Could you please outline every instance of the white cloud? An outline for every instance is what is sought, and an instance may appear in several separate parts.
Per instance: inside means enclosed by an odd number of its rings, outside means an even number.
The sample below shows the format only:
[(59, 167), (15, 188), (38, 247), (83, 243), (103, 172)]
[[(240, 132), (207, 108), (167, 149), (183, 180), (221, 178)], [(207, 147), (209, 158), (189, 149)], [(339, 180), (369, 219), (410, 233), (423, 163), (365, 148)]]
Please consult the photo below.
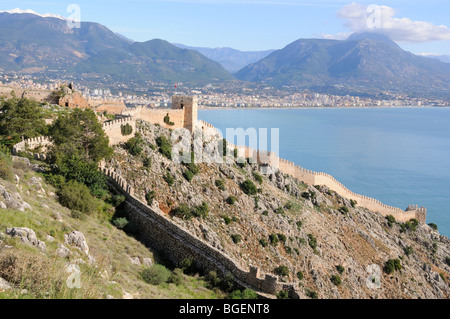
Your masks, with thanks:
[(341, 8), (336, 15), (345, 21), (344, 25), (353, 32), (375, 31), (388, 35), (392, 40), (402, 42), (411, 43), (437, 41), (445, 41), (450, 40), (450, 28), (443, 25), (435, 25), (429, 22), (421, 21), (414, 21), (408, 18), (399, 18), (395, 17), (395, 9), (387, 6), (379, 5), (368, 5), (353, 3)]

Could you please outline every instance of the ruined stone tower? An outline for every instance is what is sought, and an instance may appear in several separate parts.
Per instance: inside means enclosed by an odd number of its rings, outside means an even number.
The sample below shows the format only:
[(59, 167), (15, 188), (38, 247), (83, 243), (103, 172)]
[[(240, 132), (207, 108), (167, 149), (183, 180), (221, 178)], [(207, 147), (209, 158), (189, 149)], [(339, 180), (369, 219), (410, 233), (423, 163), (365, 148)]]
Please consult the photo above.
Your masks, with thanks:
[(184, 110), (184, 128), (188, 129), (192, 133), (195, 129), (197, 118), (198, 107), (197, 100), (197, 96), (180, 96), (176, 95), (172, 97), (172, 109), (177, 110)]

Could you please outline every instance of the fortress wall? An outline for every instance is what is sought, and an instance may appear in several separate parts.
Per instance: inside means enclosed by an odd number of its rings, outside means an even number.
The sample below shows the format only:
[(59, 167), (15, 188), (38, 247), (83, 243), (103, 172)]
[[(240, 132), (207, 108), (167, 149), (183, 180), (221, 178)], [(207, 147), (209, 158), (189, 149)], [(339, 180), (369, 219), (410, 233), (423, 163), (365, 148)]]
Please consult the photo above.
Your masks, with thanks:
[[(48, 146), (52, 144), (51, 140), (47, 137), (42, 136), (40, 137), (26, 139), (14, 145), (12, 149), (12, 154), (17, 156), (19, 152), (26, 152), (31, 155), (36, 159), (41, 160), (45, 160), (47, 156), (43, 154), (47, 151)], [(28, 151), (28, 150), (32, 150), (38, 148), (38, 147), (42, 147), (41, 152), (43, 153), (33, 153)]]
[[(148, 122), (153, 124), (157, 124), (165, 128), (170, 129), (176, 129), (185, 127), (185, 115), (183, 109), (154, 109), (143, 107), (137, 107), (135, 108), (127, 109), (122, 112), (121, 111), (121, 115), (131, 116)], [(168, 114), (170, 121), (174, 123), (173, 125), (165, 124), (164, 119)]]
[(37, 101), (42, 103), (48, 101), (49, 97), (50, 99), (51, 91), (45, 90), (25, 90), (22, 94), (22, 98), (25, 98)]
[[(120, 144), (118, 143), (126, 142), (135, 135), (136, 129), (136, 122), (135, 118), (131, 117), (127, 117), (120, 119), (103, 123), (102, 127), (105, 133), (109, 138), (109, 146)], [(128, 124), (132, 126), (132, 133), (129, 135), (123, 135), (121, 129), (122, 125), (125, 125)]]
[(115, 188), (127, 197), (126, 206), (128, 218), (138, 229), (140, 236), (140, 240), (146, 244), (162, 252), (175, 264), (190, 256), (194, 258), (199, 265), (206, 273), (212, 270), (223, 276), (231, 273), (235, 278), (237, 283), (245, 287), (248, 287), (260, 293), (274, 294), (286, 286), (294, 292), (297, 285), (278, 282), (277, 277), (270, 274), (262, 275), (258, 267), (250, 266), (250, 269), (244, 269), (233, 259), (209, 244), (193, 235), (181, 226), (174, 223), (157, 207), (150, 207), (135, 197), (133, 187), (127, 184), (123, 178), (113, 170), (102, 167), (101, 170), (107, 175)]
[[(309, 170), (303, 168), (290, 161), (278, 157), (274, 154), (256, 151), (246, 146), (237, 146), (228, 142), (228, 147), (231, 149), (237, 148), (238, 152), (238, 157), (243, 157), (247, 159), (253, 157), (260, 164), (267, 164), (268, 161), (273, 167), (278, 168), (281, 172), (292, 176), (308, 185), (323, 185), (334, 191), (341, 196), (350, 199), (357, 201), (357, 205), (373, 211), (378, 212), (384, 216), (393, 215), (398, 221), (405, 222), (413, 218), (417, 219), (420, 223), (425, 223), (426, 219), (426, 209), (415, 207), (405, 211), (396, 207), (386, 205), (375, 199), (355, 193), (350, 190), (332, 176), (328, 174), (320, 172), (316, 172)], [(200, 120), (199, 124), (203, 130), (215, 130), (219, 135), (219, 131), (210, 124)], [(269, 156), (269, 161), (260, 160), (265, 156)]]

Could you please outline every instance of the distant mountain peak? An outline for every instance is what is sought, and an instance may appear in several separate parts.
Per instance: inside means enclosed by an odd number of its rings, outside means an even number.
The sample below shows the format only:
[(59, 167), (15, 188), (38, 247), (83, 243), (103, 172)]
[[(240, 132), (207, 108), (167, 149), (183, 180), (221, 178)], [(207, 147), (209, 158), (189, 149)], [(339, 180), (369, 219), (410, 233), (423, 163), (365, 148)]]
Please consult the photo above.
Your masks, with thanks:
[(393, 46), (398, 47), (398, 46), (390, 37), (385, 34), (378, 32), (374, 31), (370, 32), (371, 31), (365, 31), (367, 32), (362, 32), (354, 33), (347, 38), (347, 41), (358, 41), (367, 39), (378, 42), (382, 42), (389, 45)]
[(40, 14), (34, 11), (29, 9), (25, 10), (21, 10), (20, 8), (16, 8), (11, 10), (5, 11), (0, 11), (0, 13), (19, 14), (31, 14), (39, 16), (45, 18), (55, 18), (63, 20), (67, 20), (67, 18), (61, 16), (56, 14), (48, 13), (44, 14)]

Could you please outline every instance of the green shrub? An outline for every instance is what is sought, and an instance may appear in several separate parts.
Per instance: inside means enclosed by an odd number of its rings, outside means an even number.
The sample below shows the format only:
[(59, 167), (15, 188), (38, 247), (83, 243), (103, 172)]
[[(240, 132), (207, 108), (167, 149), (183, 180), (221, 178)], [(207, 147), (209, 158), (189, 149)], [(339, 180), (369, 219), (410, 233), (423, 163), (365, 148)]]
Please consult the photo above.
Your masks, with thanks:
[(317, 241), (316, 237), (312, 234), (308, 234), (308, 242), (310, 246), (313, 250), (315, 250), (317, 246)]
[(383, 269), (385, 273), (390, 274), (394, 273), (396, 271), (400, 271), (402, 268), (401, 263), (399, 259), (389, 259), (385, 264)]
[(285, 243), (287, 238), (286, 237), (284, 234), (278, 233), (280, 234), (277, 234), (278, 239), (282, 242)]
[(276, 209), (275, 212), (277, 214), (284, 215), (284, 213), (285, 213), (283, 208), (281, 207), (280, 207)]
[(298, 229), (300, 230), (303, 223), (301, 222), (303, 221), (297, 221), (296, 224)]
[(258, 296), (254, 290), (247, 288), (242, 291), (242, 299), (250, 300), (251, 299), (257, 299), (258, 297)]
[(357, 201), (352, 199), (350, 201), (352, 207), (355, 208), (357, 204)]
[(242, 292), (240, 290), (236, 290), (232, 292), (228, 295), (229, 299), (242, 299)]
[(124, 125), (121, 125), (121, 132), (123, 136), (131, 135), (133, 131), (133, 130), (132, 126), (128, 123)]
[(340, 276), (336, 275), (332, 275), (330, 279), (333, 284), (337, 286), (339, 286), (341, 284), (341, 280)]
[(169, 159), (171, 159), (172, 146), (171, 144), (163, 134), (156, 139), (156, 142), (159, 147), (159, 152), (164, 156)]
[(183, 276), (183, 272), (181, 269), (177, 268), (175, 268), (170, 276), (168, 280), (168, 282), (175, 284), (177, 286), (178, 286), (182, 285), (184, 280)]
[(404, 251), (407, 256), (410, 256), (413, 252), (413, 248), (410, 246), (408, 246), (404, 248)]
[(173, 209), (172, 208), (171, 214), (180, 218), (188, 220), (192, 218), (193, 216), (191, 208), (188, 205), (184, 204), (180, 204), (179, 206)]
[(263, 177), (259, 174), (255, 172), (252, 172), (253, 178), (261, 185), (263, 182)]
[(224, 191), (225, 189), (225, 185), (223, 180), (216, 180), (215, 182), (215, 186), (219, 188), (220, 190)]
[(406, 222), (405, 225), (407, 229), (412, 231), (416, 231), (417, 227), (419, 224), (418, 220), (414, 219), (410, 219), (412, 220)]
[(267, 216), (268, 216), (268, 211), (266, 210), (262, 212), (262, 215)]
[(151, 206), (152, 206), (153, 202), (154, 198), (155, 200), (156, 195), (154, 191), (150, 191), (146, 193), (145, 197), (148, 205)]
[(199, 270), (196, 262), (193, 256), (189, 256), (185, 258), (180, 262), (178, 264), (178, 268), (180, 268), (184, 273), (189, 274), (195, 274), (199, 272)]
[(120, 217), (122, 218), (117, 218), (113, 220), (113, 224), (119, 229), (123, 229), (127, 226), (129, 222), (128, 221), (125, 217)]
[(257, 189), (253, 182), (249, 180), (246, 180), (240, 185), (243, 192), (248, 195), (250, 196), (252, 195), (256, 195), (257, 193)]
[(387, 218), (386, 219), (389, 227), (390, 227), (394, 226), (392, 225), (395, 224), (396, 220), (394, 216), (393, 215), (389, 215), (385, 217)]
[(259, 242), (262, 247), (267, 247), (268, 245), (268, 244), (267, 240), (263, 239), (260, 239)]
[(297, 277), (299, 280), (303, 280), (304, 276), (304, 275), (302, 271), (298, 271), (296, 275), (297, 275)]
[(304, 199), (309, 200), (311, 197), (310, 193), (308, 192), (302, 192), (301, 195)]
[(348, 207), (344, 206), (341, 206), (339, 209), (339, 210), (342, 214), (346, 215), (349, 211)]
[(287, 266), (281, 265), (283, 266), (280, 266), (274, 269), (274, 273), (280, 276), (284, 277), (289, 275), (289, 270)]
[(220, 286), (222, 281), (215, 271), (210, 271), (206, 276), (205, 278), (206, 280), (210, 285), (210, 287), (218, 287)]
[(231, 237), (234, 244), (239, 244), (237, 243), (241, 242), (242, 238), (242, 236), (238, 234), (232, 234)]
[(269, 240), (272, 246), (277, 246), (278, 242), (279, 244), (279, 239), (277, 235), (276, 234), (273, 234), (269, 235)]
[(164, 120), (163, 120), (165, 124), (173, 126), (175, 123), (170, 121), (170, 118), (168, 113), (164, 118)]
[(199, 206), (195, 207), (195, 208), (192, 213), (195, 217), (204, 218), (205, 218), (208, 216), (209, 212), (209, 207), (206, 202), (201, 202), (203, 203)]
[(137, 156), (141, 154), (143, 150), (143, 145), (144, 141), (142, 137), (139, 133), (135, 133), (135, 136), (127, 141), (125, 144), (125, 147), (131, 155)]
[(60, 189), (57, 193), (60, 203), (64, 206), (72, 210), (77, 210), (85, 214), (89, 215), (93, 213), (97, 208), (97, 203), (96, 199), (92, 196), (88, 187), (75, 181), (76, 180), (71, 180), (60, 188)]
[(141, 276), (143, 280), (147, 283), (154, 285), (160, 285), (167, 282), (171, 276), (171, 272), (165, 266), (158, 264), (154, 264), (150, 267), (146, 268), (141, 272)]
[(2, 146), (0, 149), (0, 178), (6, 180), (11, 180), (13, 179), (12, 166), (12, 158), (9, 152), (6, 148)]
[(288, 210), (292, 209), (293, 205), (293, 203), (289, 201), (290, 202), (287, 202), (284, 206), (284, 208)]
[(163, 179), (166, 181), (169, 186), (173, 186), (173, 185), (175, 181), (175, 180), (174, 176), (169, 173), (171, 172), (167, 172), (166, 175), (163, 176)]
[(150, 157), (144, 157), (143, 160), (143, 166), (146, 168), (150, 168), (151, 166), (151, 164), (152, 162)]
[(434, 223), (429, 223), (428, 226), (435, 230), (438, 230), (438, 226)]
[(236, 201), (237, 200), (235, 196), (229, 196), (226, 200), (227, 204), (232, 205), (234, 205)]
[(306, 296), (312, 299), (318, 299), (318, 295), (317, 292), (309, 290), (310, 289), (306, 289)]
[(339, 273), (339, 274), (343, 274), (345, 270), (345, 269), (342, 265), (338, 265), (337, 264), (336, 269)]
[(286, 290), (283, 290), (279, 291), (276, 295), (277, 299), (287, 299), (288, 297), (289, 296), (287, 291)]
[(126, 198), (124, 195), (118, 194), (119, 195), (114, 195), (111, 200), (112, 205), (115, 207), (117, 207), (121, 205), (121, 204), (125, 202)]
[(200, 171), (200, 169), (192, 160), (191, 163), (188, 163), (184, 164), (187, 168), (190, 171), (195, 175), (197, 175)]
[(185, 172), (184, 170), (183, 177), (189, 182), (193, 179), (194, 175), (190, 170), (186, 170)]
[(232, 220), (231, 218), (225, 215), (220, 216), (223, 218), (226, 225), (227, 225), (231, 224)]

